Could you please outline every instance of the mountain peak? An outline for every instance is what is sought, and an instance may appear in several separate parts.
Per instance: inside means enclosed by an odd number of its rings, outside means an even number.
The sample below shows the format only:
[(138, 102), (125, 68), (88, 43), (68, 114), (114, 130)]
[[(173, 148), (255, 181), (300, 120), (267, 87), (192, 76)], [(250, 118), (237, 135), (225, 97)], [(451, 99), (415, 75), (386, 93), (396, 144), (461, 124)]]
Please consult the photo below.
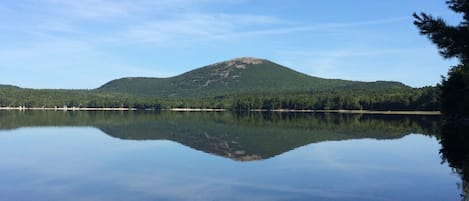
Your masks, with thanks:
[(236, 58), (226, 61), (229, 62), (237, 62), (247, 64), (260, 64), (266, 61), (267, 60), (253, 57), (239, 57), (241, 58)]
[(261, 64), (267, 61), (268, 60), (258, 58), (250, 57), (239, 57), (241, 58), (236, 58), (221, 62), (219, 62), (208, 66), (219, 66), (221, 65), (225, 67), (226, 68), (230, 68), (245, 69), (247, 65), (252, 65)]

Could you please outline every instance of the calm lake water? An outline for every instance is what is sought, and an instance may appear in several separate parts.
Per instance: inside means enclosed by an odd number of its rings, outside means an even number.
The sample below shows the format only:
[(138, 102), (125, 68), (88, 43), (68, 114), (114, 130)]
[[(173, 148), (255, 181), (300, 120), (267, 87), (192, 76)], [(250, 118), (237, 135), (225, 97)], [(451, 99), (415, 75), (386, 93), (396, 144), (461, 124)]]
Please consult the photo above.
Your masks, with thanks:
[[(263, 113), (235, 114), (227, 112), (215, 113), (161, 112), (106, 112), (0, 111), (0, 200), (30, 201), (75, 200), (265, 200), (450, 200), (462, 200), (467, 188), (464, 171), (468, 157), (465, 135), (457, 135), (468, 129), (443, 125), (439, 118), (427, 116), (409, 116)], [(460, 136), (455, 139), (446, 136)]]

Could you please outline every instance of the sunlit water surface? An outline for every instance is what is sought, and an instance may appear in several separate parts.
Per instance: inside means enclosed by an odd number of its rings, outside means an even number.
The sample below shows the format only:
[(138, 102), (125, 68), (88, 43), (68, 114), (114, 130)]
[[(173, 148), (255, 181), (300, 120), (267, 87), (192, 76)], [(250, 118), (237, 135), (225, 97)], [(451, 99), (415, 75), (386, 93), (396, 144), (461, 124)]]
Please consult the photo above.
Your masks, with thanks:
[[(459, 200), (461, 191), (460, 187), (461, 179), (442, 160), (439, 153), (441, 147), (436, 137), (414, 133), (410, 133), (398, 138), (380, 140), (368, 138), (333, 141), (328, 140), (300, 146), (279, 154), (260, 159), (239, 160), (192, 148), (179, 142), (161, 139), (157, 140), (132, 140), (115, 138), (92, 126), (33, 126), (0, 131), (0, 200), (32, 200), (41, 201), (62, 200), (230, 200), (399, 200)], [(258, 140), (259, 147), (264, 142)]]

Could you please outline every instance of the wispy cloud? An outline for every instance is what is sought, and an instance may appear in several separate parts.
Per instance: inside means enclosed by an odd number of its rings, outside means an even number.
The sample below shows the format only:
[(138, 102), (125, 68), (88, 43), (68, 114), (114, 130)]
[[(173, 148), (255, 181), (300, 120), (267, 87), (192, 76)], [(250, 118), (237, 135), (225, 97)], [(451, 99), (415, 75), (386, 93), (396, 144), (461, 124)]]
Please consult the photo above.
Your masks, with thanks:
[(118, 16), (126, 15), (132, 10), (136, 9), (136, 4), (129, 2), (121, 1), (99, 0), (82, 0), (78, 1), (68, 0), (49, 0), (50, 3), (59, 8), (60, 13), (82, 18), (95, 19), (93, 20), (100, 19)]
[(185, 38), (191, 40), (211, 40), (224, 38), (236, 35), (235, 33), (242, 32), (246, 29), (257, 29), (254, 27), (263, 26), (270, 26), (285, 23), (281, 20), (271, 16), (255, 15), (232, 15), (220, 13), (221, 14), (206, 14), (195, 13), (191, 14), (187, 14), (174, 18), (162, 20), (156, 20), (130, 27), (127, 32), (124, 32), (122, 36), (127, 37), (131, 40), (138, 42), (153, 42), (157, 43), (162, 42), (172, 42), (176, 39), (180, 39)]
[[(23, 4), (18, 9), (32, 16), (34, 23), (20, 22), (18, 24), (0, 25), (4, 29), (16, 30), (38, 37), (61, 37), (87, 40), (91, 43), (106, 42), (118, 42), (126, 45), (134, 43), (171, 43), (182, 39), (207, 41), (208, 40), (226, 40), (236, 38), (254, 37), (266, 35), (278, 35), (314, 31), (324, 33), (336, 33), (352, 27), (368, 26), (391, 23), (409, 20), (409, 17), (402, 17), (363, 21), (339, 23), (305, 24), (268, 15), (250, 14), (237, 14), (205, 12), (198, 12), (198, 7), (203, 4), (216, 2), (231, 3), (238, 1), (232, 0), (215, 1), (211, 0), (161, 0), (157, 1), (145, 0), (130, 1), (92, 0), (75, 1), (69, 0), (45, 0), (43, 9), (37, 9), (41, 3), (34, 2), (30, 5)], [(100, 27), (108, 27), (106, 30)]]
[(141, 13), (151, 12), (155, 15), (169, 13), (176, 10), (183, 11), (192, 10), (202, 4), (217, 2), (219, 3), (236, 2), (236, 0), (160, 0), (156, 1), (150, 0), (137, 0), (133, 1), (119, 0), (82, 0), (78, 1), (70, 0), (47, 0), (47, 2), (57, 9), (56, 11), (69, 17), (86, 19), (91, 20), (103, 20), (121, 17), (131, 17), (131, 15), (137, 15)]
[(173, 42), (181, 39), (198, 40), (226, 40), (235, 38), (252, 37), (267, 35), (278, 35), (305, 32), (317, 31), (325, 34), (342, 32), (353, 27), (357, 27), (377, 25), (400, 22), (408, 20), (406, 17), (392, 18), (368, 21), (364, 21), (343, 23), (329, 23), (310, 25), (299, 25), (295, 22), (277, 18), (272, 16), (256, 15), (234, 15), (213, 13), (203, 14), (195, 13), (197, 14), (188, 14), (168, 19), (156, 20), (137, 25), (130, 27), (128, 31), (123, 33), (128, 39), (138, 42), (150, 42), (154, 43)]

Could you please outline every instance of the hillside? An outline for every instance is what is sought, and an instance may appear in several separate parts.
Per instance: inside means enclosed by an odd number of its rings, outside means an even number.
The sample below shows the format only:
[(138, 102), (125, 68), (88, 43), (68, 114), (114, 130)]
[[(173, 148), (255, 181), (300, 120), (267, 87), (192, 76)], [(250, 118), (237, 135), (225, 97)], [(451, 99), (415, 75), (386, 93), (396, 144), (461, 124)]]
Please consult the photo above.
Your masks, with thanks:
[(19, 87), (11, 85), (6, 85), (0, 84), (0, 89), (21, 89)]
[(333, 79), (325, 79), (304, 74), (264, 59), (251, 58), (245, 57), (217, 63), (193, 70), (174, 77), (166, 78), (155, 78), (135, 77), (123, 78), (111, 81), (95, 90), (101, 92), (119, 93), (147, 97), (211, 97), (237, 94), (256, 93), (260, 92), (265, 93), (291, 92), (304, 91), (321, 91), (333, 89), (405, 89), (410, 87), (398, 82), (387, 82), (383, 81), (375, 82), (362, 82)]

